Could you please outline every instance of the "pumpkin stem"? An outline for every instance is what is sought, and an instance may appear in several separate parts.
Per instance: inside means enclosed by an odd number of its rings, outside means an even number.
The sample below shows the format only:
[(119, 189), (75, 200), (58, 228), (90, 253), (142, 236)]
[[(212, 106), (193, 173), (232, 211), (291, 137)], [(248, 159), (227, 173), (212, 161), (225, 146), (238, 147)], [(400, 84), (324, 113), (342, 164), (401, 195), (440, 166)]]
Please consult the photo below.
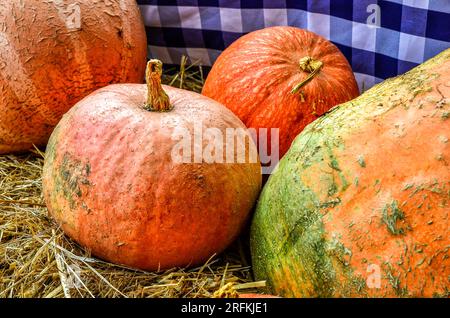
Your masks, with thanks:
[(290, 93), (294, 94), (297, 93), (300, 89), (302, 87), (312, 79), (319, 72), (323, 65), (323, 62), (316, 60), (309, 56), (306, 56), (301, 59), (300, 58), (299, 64), (300, 68), (304, 71), (310, 73), (303, 81), (298, 84), (294, 86)]
[(161, 61), (156, 59), (152, 59), (147, 63), (146, 74), (146, 81), (148, 90), (147, 101), (143, 108), (149, 111), (156, 111), (161, 112), (170, 111), (173, 107), (170, 102), (169, 98), (167, 94), (164, 90), (161, 84), (162, 66), (163, 65)]

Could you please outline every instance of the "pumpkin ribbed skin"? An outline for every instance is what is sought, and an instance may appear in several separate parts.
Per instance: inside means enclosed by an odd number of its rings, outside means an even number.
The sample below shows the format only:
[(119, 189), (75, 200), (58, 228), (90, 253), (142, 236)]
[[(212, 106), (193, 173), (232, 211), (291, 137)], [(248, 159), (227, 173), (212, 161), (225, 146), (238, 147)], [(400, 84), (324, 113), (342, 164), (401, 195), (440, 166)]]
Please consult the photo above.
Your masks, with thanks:
[[(292, 141), (304, 127), (333, 106), (355, 98), (358, 94), (358, 88), (352, 71), (347, 61), (338, 48), (328, 41), (312, 32), (292, 27), (271, 27), (250, 33), (238, 39), (223, 52), (214, 64), (201, 93), (218, 101), (230, 109), (250, 128), (279, 128), (279, 144), (280, 158), (288, 149)], [(295, 94), (290, 93), (294, 86), (306, 78), (310, 74), (299, 67), (300, 60), (307, 56), (324, 63), (319, 72)], [(268, 145), (271, 145), (269, 132)]]
[(449, 246), (450, 178), (449, 118), (450, 76), (450, 49), (403, 75), (379, 84), (352, 101), (338, 106), (309, 126), (297, 137), (276, 171), (269, 179), (261, 194), (251, 228), (251, 246), (254, 269), (257, 279), (266, 279), (276, 294), (293, 297), (339, 297), (343, 296), (368, 297), (448, 297), (450, 270)]
[[(176, 266), (187, 266), (202, 263), (215, 253), (219, 253), (235, 239), (253, 207), (261, 186), (261, 167), (259, 161), (252, 163), (178, 163), (172, 161), (171, 152), (178, 140), (172, 136), (181, 129), (189, 130), (193, 141), (194, 123), (203, 123), (204, 128), (215, 127), (225, 135), (225, 128), (241, 128), (250, 137), (241, 121), (230, 111), (213, 100), (196, 93), (164, 86), (174, 108), (166, 113), (143, 110), (147, 90), (145, 85), (131, 84), (117, 84), (98, 90), (81, 101), (65, 115), (51, 136), (47, 149), (43, 174), (44, 195), (49, 211), (67, 234), (101, 258), (117, 263), (148, 270), (164, 269)], [(251, 142), (251, 146), (256, 153), (255, 145)]]
[[(138, 7), (134, 0), (106, 1), (77, 0), (51, 1), (21, 0), (9, 0), (0, 2), (0, 153), (22, 152), (31, 149), (33, 144), (40, 146), (45, 145), (53, 129), (66, 111), (82, 98), (94, 90), (112, 83), (143, 83), (146, 58), (146, 39), (145, 30)], [(78, 11), (80, 19), (80, 25), (77, 20)]]

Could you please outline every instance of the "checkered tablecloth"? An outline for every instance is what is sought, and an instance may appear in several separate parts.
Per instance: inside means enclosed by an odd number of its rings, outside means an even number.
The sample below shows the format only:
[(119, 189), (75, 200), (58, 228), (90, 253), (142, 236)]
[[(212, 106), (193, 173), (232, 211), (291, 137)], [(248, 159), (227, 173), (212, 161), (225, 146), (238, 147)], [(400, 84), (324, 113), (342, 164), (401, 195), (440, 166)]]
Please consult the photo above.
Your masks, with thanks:
[(383, 79), (403, 73), (445, 49), (450, 47), (450, 0), (284, 0), (143, 0), (138, 0), (146, 25), (150, 56), (158, 58), (169, 64), (178, 64), (183, 54), (206, 66), (212, 65), (222, 50), (242, 35), (261, 28), (279, 25), (288, 25), (307, 29), (321, 35), (330, 40), (344, 53), (352, 67), (361, 90), (366, 89)]

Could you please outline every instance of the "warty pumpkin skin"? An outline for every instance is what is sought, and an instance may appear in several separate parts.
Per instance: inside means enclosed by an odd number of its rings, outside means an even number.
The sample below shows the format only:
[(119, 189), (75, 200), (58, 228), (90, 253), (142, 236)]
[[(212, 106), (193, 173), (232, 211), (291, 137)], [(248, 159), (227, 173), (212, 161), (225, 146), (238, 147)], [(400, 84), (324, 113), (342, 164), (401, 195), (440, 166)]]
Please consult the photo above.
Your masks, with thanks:
[[(214, 64), (201, 93), (218, 101), (233, 111), (249, 128), (279, 128), (279, 152), (281, 158), (288, 149), (292, 141), (305, 126), (334, 106), (354, 98), (359, 94), (357, 85), (352, 71), (346, 59), (335, 45), (320, 36), (306, 30), (293, 27), (278, 26), (255, 31), (241, 37), (226, 49), (222, 53)], [(268, 139), (268, 149), (271, 149), (271, 135), (269, 130)], [(304, 82), (316, 68), (316, 74), (308, 81)], [(292, 91), (297, 85), (298, 91), (292, 94)], [(298, 87), (303, 82), (303, 86)]]
[(450, 123), (449, 119), (450, 75), (450, 48), (432, 59), (401, 76), (384, 81), (350, 102), (339, 105), (310, 125), (295, 140), (292, 146), (266, 184), (259, 199), (251, 230), (251, 249), (254, 270), (257, 280), (266, 280), (275, 294), (294, 297), (448, 297), (450, 282), (449, 234), (450, 190)]
[[(43, 187), (45, 200), (50, 214), (70, 237), (92, 251), (94, 255), (113, 262), (147, 270), (156, 270), (174, 267), (195, 265), (204, 262), (215, 253), (220, 253), (235, 239), (253, 207), (261, 187), (261, 167), (259, 161), (240, 163), (175, 163), (171, 154), (179, 139), (172, 137), (177, 129), (187, 129), (194, 141), (194, 123), (203, 123), (204, 128), (213, 127), (224, 133), (226, 128), (238, 128), (246, 131), (247, 139), (251, 138), (242, 122), (230, 111), (218, 103), (199, 94), (163, 85), (166, 95), (161, 88), (159, 75), (153, 75), (150, 84), (154, 111), (144, 109), (147, 93), (146, 85), (130, 84), (116, 84), (98, 90), (81, 101), (63, 117), (50, 138), (46, 153), (43, 175)], [(245, 151), (257, 150), (252, 140)], [(150, 61), (148, 66), (158, 68), (156, 62)], [(205, 147), (206, 138), (201, 146)]]
[(33, 144), (40, 146), (45, 145), (53, 129), (66, 111), (81, 99), (96, 89), (114, 83), (143, 83), (146, 59), (146, 38), (144, 25), (137, 5), (134, 0), (107, 1), (75, 0), (44, 1), (28, 0), (9, 0), (0, 2), (0, 154), (26, 151), (33, 148)]

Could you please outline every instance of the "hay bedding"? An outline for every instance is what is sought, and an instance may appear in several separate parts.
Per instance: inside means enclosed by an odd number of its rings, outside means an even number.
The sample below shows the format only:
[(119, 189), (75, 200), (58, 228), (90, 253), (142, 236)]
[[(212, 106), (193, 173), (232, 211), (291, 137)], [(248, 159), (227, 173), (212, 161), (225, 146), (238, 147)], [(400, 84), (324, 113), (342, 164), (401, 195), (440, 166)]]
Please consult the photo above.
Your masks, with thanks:
[[(203, 266), (192, 269), (174, 269), (162, 272), (146, 272), (127, 268), (111, 264), (92, 257), (88, 251), (82, 248), (66, 236), (53, 220), (48, 217), (42, 194), (41, 174), (43, 163), (43, 152), (37, 149), (29, 154), (17, 156), (12, 155), (0, 156), (0, 297), (192, 297), (214, 297), (235, 296), (237, 290), (245, 292), (258, 292), (265, 282), (252, 282), (251, 270), (248, 265), (249, 261), (240, 240), (222, 255), (212, 258)], [(200, 92), (203, 83), (203, 73), (201, 68), (193, 64), (186, 66), (187, 60), (183, 58), (179, 72), (170, 71), (164, 75), (164, 83)]]

